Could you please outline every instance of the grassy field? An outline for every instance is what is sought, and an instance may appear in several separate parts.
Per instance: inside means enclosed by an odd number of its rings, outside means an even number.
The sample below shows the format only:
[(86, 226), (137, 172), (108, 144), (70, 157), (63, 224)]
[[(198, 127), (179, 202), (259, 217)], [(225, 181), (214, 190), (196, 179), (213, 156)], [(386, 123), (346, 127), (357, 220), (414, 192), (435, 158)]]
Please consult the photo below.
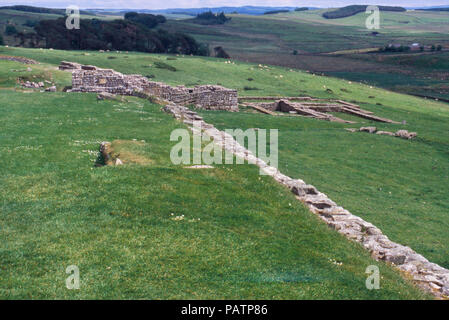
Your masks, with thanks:
[[(418, 138), (412, 142), (383, 136), (347, 133), (343, 128), (353, 126), (292, 117), (273, 118), (263, 115), (247, 113), (206, 112), (204, 116), (219, 127), (267, 127), (280, 129), (281, 139), (280, 161), (282, 170), (296, 177), (303, 177), (356, 214), (379, 226), (391, 238), (403, 244), (410, 246), (434, 262), (449, 268), (449, 237), (447, 220), (448, 208), (445, 202), (449, 193), (448, 129), (449, 105), (391, 92), (366, 85), (319, 76), (283, 68), (242, 63), (228, 64), (214, 58), (182, 57), (169, 56), (128, 53), (71, 52), (51, 50), (3, 48), (5, 54), (25, 56), (53, 64), (66, 60), (92, 64), (126, 73), (139, 73), (145, 75), (154, 75), (154, 80), (166, 82), (175, 85), (218, 84), (237, 89), (240, 95), (250, 96), (255, 95), (306, 95), (325, 98), (337, 98), (355, 102), (383, 117), (387, 117), (400, 122), (406, 120), (406, 125), (378, 124), (355, 118), (359, 126), (371, 124), (390, 131), (405, 129), (418, 132)], [(162, 61), (176, 68), (175, 72), (154, 67), (155, 61)], [(61, 85), (68, 85), (69, 79), (61, 76)], [(258, 90), (244, 90), (248, 86)], [(109, 59), (112, 55), (117, 59)]]
[[(170, 131), (184, 126), (160, 110), (160, 106), (129, 96), (127, 102), (109, 101), (96, 102), (95, 94), (61, 93), (43, 93), (15, 88), (14, 76), (22, 76), (24, 65), (14, 62), (0, 61), (0, 149), (0, 192), (1, 196), (0, 207), (0, 298), (5, 299), (21, 298), (48, 299), (108, 298), (119, 299), (227, 298), (232, 299), (429, 299), (387, 265), (373, 261), (365, 250), (330, 229), (296, 200), (291, 193), (268, 177), (261, 177), (255, 167), (250, 165), (218, 166), (209, 170), (193, 170), (174, 165), (169, 160), (170, 147), (176, 142), (169, 142)], [(33, 57), (46, 63), (31, 66), (30, 77), (55, 81), (59, 88), (69, 83), (70, 74), (55, 70), (55, 64), (62, 59), (113, 67), (128, 72), (143, 71), (141, 65), (167, 57), (131, 53), (127, 54), (82, 55), (78, 52), (2, 48), (2, 53)], [(218, 69), (227, 76), (223, 82), (240, 86), (245, 83), (242, 72), (254, 67), (245, 64), (227, 65), (217, 60), (186, 57), (168, 61), (181, 70), (174, 72), (149, 66), (148, 71), (157, 75), (157, 79), (173, 83), (189, 83), (200, 77), (209, 82)], [(135, 155), (136, 163), (115, 167), (93, 168), (99, 143), (104, 140), (114, 141)], [(260, 76), (260, 85), (266, 93), (296, 91), (292, 84), (300, 80), (323, 81), (317, 77), (297, 72), (291, 73), (292, 83), (274, 86), (270, 72), (288, 72), (274, 67), (269, 71), (250, 71)], [(381, 268), (381, 290), (365, 289), (365, 268), (373, 263)], [(72, 291), (65, 288), (65, 267), (76, 264), (80, 269), (81, 289)], [(444, 105), (433, 104), (428, 108), (445, 113)], [(220, 119), (225, 120), (226, 114), (217, 112)], [(107, 59), (113, 55), (118, 59)]]

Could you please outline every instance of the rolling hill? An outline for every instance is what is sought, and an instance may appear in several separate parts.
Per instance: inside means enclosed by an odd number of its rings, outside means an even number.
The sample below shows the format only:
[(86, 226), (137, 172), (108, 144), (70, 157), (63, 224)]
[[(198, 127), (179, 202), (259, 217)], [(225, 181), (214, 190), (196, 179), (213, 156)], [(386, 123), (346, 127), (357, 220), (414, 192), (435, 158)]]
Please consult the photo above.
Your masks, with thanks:
[[(224, 25), (202, 28), (184, 20), (169, 20), (162, 28), (172, 31), (181, 30), (193, 36), (200, 42), (208, 43), (210, 47), (222, 46), (233, 59), (264, 64), (274, 64), (343, 78), (348, 80), (363, 81), (370, 84), (405, 93), (419, 92), (427, 97), (449, 99), (448, 93), (444, 90), (449, 74), (449, 70), (442, 65), (434, 64), (432, 68), (425, 70), (420, 67), (420, 61), (426, 59), (444, 61), (446, 51), (449, 47), (449, 12), (412, 11), (402, 12), (381, 12), (380, 30), (367, 30), (365, 26), (366, 13), (359, 13), (350, 17), (335, 19), (326, 19), (321, 16), (327, 10), (321, 9), (260, 16), (229, 15), (233, 19)], [(411, 52), (403, 54), (401, 59), (407, 60), (407, 64), (387, 63), (393, 59), (388, 54), (376, 52), (367, 53), (366, 51), (375, 51), (392, 43), (406, 46), (416, 43), (426, 47), (426, 52)], [(432, 45), (440, 45), (445, 49), (440, 52), (429, 52)]]

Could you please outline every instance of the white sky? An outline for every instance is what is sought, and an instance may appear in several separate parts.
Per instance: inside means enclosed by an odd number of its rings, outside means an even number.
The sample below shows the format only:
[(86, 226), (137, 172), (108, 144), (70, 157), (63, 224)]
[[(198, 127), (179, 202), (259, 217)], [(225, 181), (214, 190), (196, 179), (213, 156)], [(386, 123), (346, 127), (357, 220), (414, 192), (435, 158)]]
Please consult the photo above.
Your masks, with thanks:
[(443, 5), (449, 5), (449, 0), (370, 0), (366, 1), (362, 0), (336, 0), (332, 1), (326, 0), (163, 0), (68, 0), (0, 0), (0, 5), (14, 5), (19, 4), (58, 8), (64, 8), (70, 5), (77, 5), (82, 8), (127, 8), (153, 9), (176, 8), (193, 8), (208, 7), (231, 6), (257, 5), (262, 6), (285, 6), (298, 7), (303, 6), (328, 7), (339, 7), (351, 4), (395, 5), (409, 7)]

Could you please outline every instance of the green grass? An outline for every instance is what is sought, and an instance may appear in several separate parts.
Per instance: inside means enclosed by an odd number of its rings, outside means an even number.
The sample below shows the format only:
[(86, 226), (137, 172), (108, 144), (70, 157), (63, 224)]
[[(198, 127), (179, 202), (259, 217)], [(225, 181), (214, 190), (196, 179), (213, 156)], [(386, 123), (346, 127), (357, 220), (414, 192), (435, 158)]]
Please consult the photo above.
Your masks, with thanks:
[[(328, 228), (308, 211), (285, 189), (267, 177), (261, 177), (253, 166), (221, 166), (209, 171), (188, 170), (169, 162), (170, 131), (182, 126), (160, 110), (158, 106), (131, 97), (129, 103), (96, 102), (94, 94), (28, 93), (4, 91), (0, 98), (2, 128), (1, 132), (1, 205), (0, 254), (1, 260), (0, 297), (4, 299), (74, 299), (83, 298), (142, 299), (217, 298), (240, 299), (413, 299), (426, 297), (387, 266), (373, 261), (359, 245), (348, 241)], [(151, 166), (125, 165), (121, 167), (93, 168), (97, 147), (101, 141), (114, 139), (145, 140), (145, 155), (153, 160)], [(369, 291), (365, 287), (365, 268), (371, 264), (380, 265), (382, 290)], [(65, 289), (65, 267), (75, 264), (80, 268), (81, 288), (77, 292)], [(185, 215), (185, 220), (175, 222), (172, 215)], [(334, 265), (333, 260), (344, 263), (340, 266)]]
[[(72, 299), (87, 298), (203, 299), (207, 298), (252, 299), (410, 299), (429, 298), (405, 280), (389, 266), (372, 260), (363, 248), (331, 230), (297, 201), (290, 192), (267, 177), (259, 176), (257, 168), (249, 165), (219, 166), (210, 170), (190, 170), (171, 164), (169, 154), (173, 142), (169, 141), (170, 131), (183, 126), (150, 102), (129, 97), (128, 102), (96, 101), (95, 94), (21, 92), (10, 89), (14, 85), (12, 69), (24, 68), (20, 63), (0, 61), (1, 90), (0, 101), (0, 163), (0, 213), (0, 257), (1, 261), (0, 298)], [(324, 94), (316, 82), (343, 85), (341, 81), (273, 68), (269, 71), (251, 70), (252, 66), (244, 64), (228, 65), (214, 59), (180, 58), (170, 61), (178, 72), (149, 67), (158, 79), (173, 83), (186, 83), (200, 79), (207, 83), (212, 79), (242, 90), (250, 73), (264, 93), (295, 93), (301, 80), (308, 81), (307, 88), (317, 88), (315, 94)], [(107, 59), (110, 54), (31, 50), (2, 48), (5, 53), (32, 57), (46, 63), (57, 63), (61, 60), (72, 60), (109, 67), (128, 72), (147, 72), (139, 65), (165, 60), (167, 56), (135, 54), (116, 54), (118, 59)], [(97, 149), (101, 140), (145, 140), (138, 152), (150, 161), (145, 165), (93, 168)], [(381, 290), (370, 291), (365, 288), (366, 266), (376, 263), (381, 269)], [(65, 288), (65, 267), (76, 264), (80, 269), (81, 289), (73, 292)], [(48, 64), (33, 66), (33, 72), (51, 76), (59, 86), (67, 84), (67, 76)], [(232, 114), (211, 113), (219, 124)], [(274, 83), (272, 73), (285, 75), (286, 82)], [(429, 110), (445, 113), (445, 106), (434, 103)], [(311, 126), (329, 127), (333, 124), (308, 120)], [(234, 121), (243, 121), (248, 115), (235, 113)], [(185, 220), (176, 221), (171, 218), (184, 214)], [(365, 92), (369, 90), (363, 86), (353, 85)], [(217, 74), (228, 74), (222, 79), (217, 79)]]

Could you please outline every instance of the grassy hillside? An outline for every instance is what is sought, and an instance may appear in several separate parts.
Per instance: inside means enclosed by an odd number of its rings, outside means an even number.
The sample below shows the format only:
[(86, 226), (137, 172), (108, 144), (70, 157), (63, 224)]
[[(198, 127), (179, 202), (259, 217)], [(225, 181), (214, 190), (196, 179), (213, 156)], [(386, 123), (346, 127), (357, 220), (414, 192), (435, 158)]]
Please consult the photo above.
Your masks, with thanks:
[[(381, 12), (379, 33), (375, 35), (365, 27), (366, 13), (360, 13), (350, 17), (339, 19), (326, 19), (321, 16), (327, 10), (311, 10), (271, 15), (259, 16), (230, 15), (233, 19), (224, 25), (201, 28), (186, 21), (170, 21), (160, 27), (172, 30), (182, 30), (193, 35), (201, 42), (209, 43), (210, 47), (221, 46), (235, 59), (266, 64), (273, 64), (318, 72), (351, 80), (364, 81), (392, 90), (406, 93), (424, 89), (427, 95), (434, 97), (449, 98), (448, 94), (441, 95), (439, 87), (449, 75), (449, 70), (443, 64), (438, 68), (438, 72), (423, 72), (419, 67), (421, 57), (429, 52), (402, 54), (410, 60), (407, 66), (383, 63), (384, 54), (366, 54), (362, 49), (383, 47), (391, 43), (399, 43), (409, 45), (416, 42), (428, 46), (440, 44), (449, 48), (449, 12), (410, 11), (404, 12)], [(432, 53), (437, 59), (444, 60), (443, 52)], [(409, 82), (414, 88), (405, 88), (400, 85), (404, 82)]]
[[(415, 31), (415, 33), (424, 33), (428, 32), (443, 33), (449, 28), (448, 14), (445, 12), (436, 12), (413, 10), (415, 11), (397, 12), (392, 12), (384, 11), (380, 12), (380, 25), (384, 32), (402, 31), (407, 32)], [(352, 16), (338, 19), (325, 19), (322, 15), (327, 10), (323, 9), (324, 10), (316, 10), (297, 12), (293, 12), (288, 14), (278, 15), (278, 19), (287, 18), (295, 20), (311, 22), (319, 24), (325, 24), (339, 26), (348, 26), (357, 27), (361, 29), (365, 28), (365, 22), (368, 15), (364, 12), (356, 14)]]
[[(167, 59), (161, 55), (90, 53), (2, 48), (2, 53), (33, 57), (45, 63), (29, 66), (33, 69), (30, 73), (23, 64), (0, 60), (1, 153), (0, 254), (2, 273), (0, 280), (0, 298), (127, 298), (164, 299), (168, 298), (291, 299), (378, 299), (427, 298), (389, 266), (373, 261), (360, 245), (350, 242), (326, 226), (300, 204), (289, 191), (275, 183), (271, 178), (259, 176), (257, 168), (249, 165), (219, 166), (209, 170), (192, 170), (171, 164), (169, 157), (170, 148), (175, 142), (169, 142), (170, 131), (184, 126), (160, 110), (160, 106), (129, 96), (127, 102), (107, 101), (97, 102), (94, 94), (32, 92), (15, 89), (14, 79), (20, 76), (54, 81), (60, 88), (70, 82), (70, 73), (55, 70), (55, 65), (62, 59), (112, 67), (125, 72), (147, 71), (141, 65)], [(176, 72), (148, 67), (157, 79), (173, 83), (188, 83), (200, 78), (208, 82), (220, 72), (229, 75), (222, 80), (226, 86), (239, 87), (245, 83), (243, 71), (259, 75), (265, 93), (296, 91), (294, 84), (300, 79), (315, 79), (311, 76), (297, 72), (292, 73), (292, 83), (273, 85), (271, 72), (286, 72), (280, 69), (249, 71), (253, 67), (247, 64), (227, 65), (214, 59), (180, 58), (168, 61), (181, 70)], [(104, 140), (119, 142), (135, 155), (136, 163), (115, 167), (93, 168), (99, 143)], [(365, 268), (373, 263), (381, 267), (381, 290), (365, 289)], [(65, 267), (75, 264), (80, 268), (81, 290), (73, 291), (65, 289)], [(446, 112), (442, 105), (432, 104), (434, 111)]]

